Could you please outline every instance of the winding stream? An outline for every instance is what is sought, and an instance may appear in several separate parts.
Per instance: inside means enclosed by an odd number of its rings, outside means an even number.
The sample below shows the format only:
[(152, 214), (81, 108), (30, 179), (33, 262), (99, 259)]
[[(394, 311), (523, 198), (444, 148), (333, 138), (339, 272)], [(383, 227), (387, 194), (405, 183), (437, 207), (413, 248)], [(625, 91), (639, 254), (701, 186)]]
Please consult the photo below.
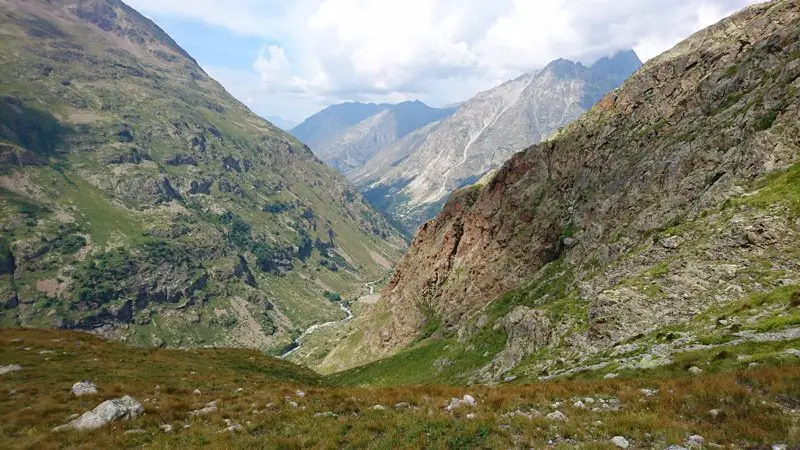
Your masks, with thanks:
[[(308, 328), (299, 336), (293, 341), (293, 346), (280, 355), (280, 358), (285, 358), (289, 356), (300, 348), (303, 340), (307, 335), (311, 334), (317, 330), (343, 324), (349, 321), (353, 318), (353, 314), (350, 308), (343, 303), (339, 303), (340, 308), (345, 312), (346, 316), (344, 319), (316, 324), (312, 325)], [(374, 295), (374, 284), (378, 283), (378, 281), (372, 281), (364, 284), (369, 290), (369, 295)]]
[(300, 348), (303, 340), (307, 335), (311, 334), (315, 331), (321, 329), (345, 323), (353, 318), (353, 314), (350, 308), (348, 308), (345, 304), (341, 303), (339, 305), (346, 315), (344, 319), (316, 324), (312, 325), (308, 328), (299, 336), (294, 341), (294, 346), (279, 357), (284, 358), (289, 356)]

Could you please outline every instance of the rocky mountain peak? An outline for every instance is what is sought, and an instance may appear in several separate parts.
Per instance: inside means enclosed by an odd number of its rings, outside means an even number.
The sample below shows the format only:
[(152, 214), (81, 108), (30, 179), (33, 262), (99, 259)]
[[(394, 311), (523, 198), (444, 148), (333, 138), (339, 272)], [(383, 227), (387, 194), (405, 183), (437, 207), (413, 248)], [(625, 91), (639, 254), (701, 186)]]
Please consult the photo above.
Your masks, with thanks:
[(629, 77), (641, 67), (642, 63), (635, 51), (631, 49), (617, 52), (611, 56), (605, 56), (599, 59), (591, 65), (592, 70), (598, 75), (616, 79), (620, 83)]

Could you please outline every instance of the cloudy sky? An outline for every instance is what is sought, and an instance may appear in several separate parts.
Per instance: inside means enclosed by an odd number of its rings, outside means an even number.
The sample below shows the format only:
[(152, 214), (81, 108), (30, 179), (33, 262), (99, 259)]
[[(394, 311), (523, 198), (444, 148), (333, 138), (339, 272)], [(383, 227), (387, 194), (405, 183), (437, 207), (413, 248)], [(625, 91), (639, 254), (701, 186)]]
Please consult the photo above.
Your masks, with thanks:
[(126, 0), (130, 4), (155, 21), (178, 41), (204, 68), (238, 98), (262, 116), (277, 115), (296, 122), (328, 105), (345, 101), (395, 102), (417, 98), (436, 107), (462, 101), (481, 91), (561, 57), (590, 63), (596, 58), (633, 47), (643, 60), (653, 57), (694, 32), (756, 1), (750, 0)]

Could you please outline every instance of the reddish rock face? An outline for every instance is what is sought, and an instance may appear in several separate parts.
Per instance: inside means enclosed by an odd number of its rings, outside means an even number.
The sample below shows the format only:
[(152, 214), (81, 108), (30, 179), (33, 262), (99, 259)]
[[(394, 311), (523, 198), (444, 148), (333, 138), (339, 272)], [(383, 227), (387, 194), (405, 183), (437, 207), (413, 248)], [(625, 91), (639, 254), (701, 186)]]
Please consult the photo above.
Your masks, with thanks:
[[(379, 347), (383, 353), (409, 344), (426, 319), (420, 308), (432, 310), (449, 326), (457, 325), (465, 314), (495, 299), (500, 294), (531, 279), (542, 266), (560, 257), (577, 270), (590, 259), (603, 266), (649, 237), (647, 233), (682, 218), (692, 217), (727, 200), (734, 188), (768, 171), (790, 165), (798, 153), (798, 80), (800, 61), (793, 56), (799, 53), (800, 10), (794, 2), (780, 1), (754, 6), (695, 35), (647, 64), (618, 90), (606, 96), (592, 110), (553, 139), (513, 156), (485, 186), (464, 189), (453, 194), (441, 214), (421, 227), (413, 243), (382, 293), (392, 314), (391, 325), (380, 331)], [(762, 118), (773, 114), (776, 119), (766, 127)], [(627, 247), (618, 250), (620, 237)]]

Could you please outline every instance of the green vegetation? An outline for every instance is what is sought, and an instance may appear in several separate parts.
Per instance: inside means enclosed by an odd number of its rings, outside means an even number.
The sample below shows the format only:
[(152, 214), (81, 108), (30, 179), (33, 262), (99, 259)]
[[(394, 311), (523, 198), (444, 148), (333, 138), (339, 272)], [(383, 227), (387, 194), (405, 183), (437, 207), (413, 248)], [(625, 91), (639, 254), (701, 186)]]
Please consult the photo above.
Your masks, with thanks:
[(324, 293), (323, 291), (323, 296), (327, 299), (332, 302), (341, 302), (342, 300), (341, 295), (335, 292), (325, 291)]
[(776, 171), (762, 178), (756, 182), (754, 188), (757, 190), (752, 195), (731, 199), (726, 202), (725, 207), (730, 207), (740, 205), (746, 205), (762, 209), (767, 209), (776, 205), (785, 205), (789, 208), (789, 212), (795, 217), (800, 216), (800, 164), (794, 164), (787, 169), (780, 171)]
[(777, 110), (774, 109), (769, 111), (763, 116), (758, 119), (755, 126), (756, 131), (763, 131), (771, 128), (777, 118), (778, 114)]

